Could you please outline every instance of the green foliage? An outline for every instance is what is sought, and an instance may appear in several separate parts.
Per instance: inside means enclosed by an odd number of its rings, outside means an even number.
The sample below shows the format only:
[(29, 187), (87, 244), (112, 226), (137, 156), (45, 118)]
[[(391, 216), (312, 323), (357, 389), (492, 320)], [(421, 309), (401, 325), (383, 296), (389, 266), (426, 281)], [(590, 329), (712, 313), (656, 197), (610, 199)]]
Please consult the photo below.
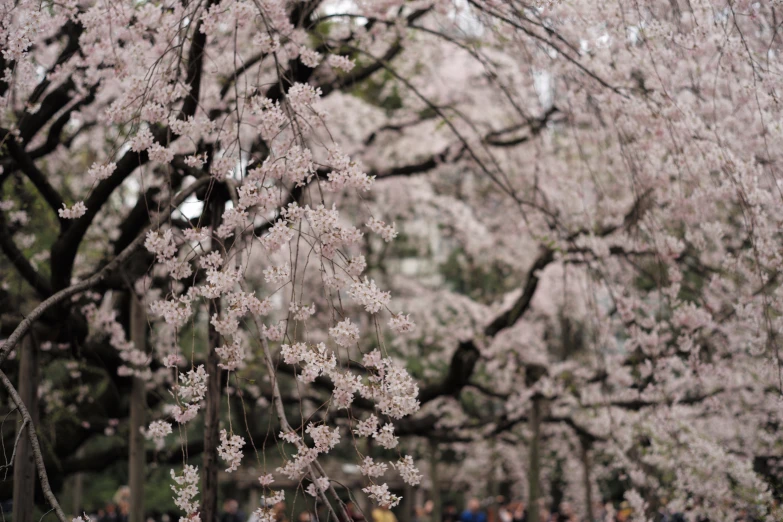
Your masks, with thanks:
[(451, 253), (449, 257), (440, 267), (441, 272), (452, 291), (468, 296), (477, 301), (487, 303), (491, 302), (498, 296), (512, 289), (512, 269), (497, 262), (489, 266), (482, 264), (476, 264), (464, 251), (456, 250)]
[(394, 78), (389, 72), (385, 71), (378, 74), (358, 85), (353, 89), (352, 94), (368, 103), (384, 109), (390, 114), (403, 107), (402, 97), (400, 95), (400, 89), (396, 84), (388, 85)]
[[(112, 502), (114, 496), (120, 487), (126, 485), (127, 475), (127, 461), (117, 461), (103, 472), (86, 474), (84, 478), (83, 509), (89, 512), (103, 508), (107, 503)], [(172, 498), (171, 481), (169, 474), (170, 465), (149, 466), (144, 488), (145, 512), (178, 512)]]
[[(43, 257), (48, 253), (59, 232), (59, 222), (54, 212), (27, 178), (18, 176), (12, 178), (0, 186), (0, 200), (10, 200), (15, 202), (15, 206), (12, 212), (5, 212), (5, 224), (13, 235), (15, 243), (26, 259), (31, 259), (38, 255), (40, 260), (36, 264), (36, 268), (45, 279), (49, 277), (49, 261)], [(3, 279), (8, 285), (9, 291), (24, 300), (34, 297), (26, 282), (11, 265), (6, 256), (0, 256), (0, 271), (3, 275)], [(26, 224), (20, 225), (10, 222), (10, 213), (19, 210), (25, 211), (29, 220)], [(25, 236), (34, 236), (35, 240), (31, 245), (27, 246), (23, 240)]]

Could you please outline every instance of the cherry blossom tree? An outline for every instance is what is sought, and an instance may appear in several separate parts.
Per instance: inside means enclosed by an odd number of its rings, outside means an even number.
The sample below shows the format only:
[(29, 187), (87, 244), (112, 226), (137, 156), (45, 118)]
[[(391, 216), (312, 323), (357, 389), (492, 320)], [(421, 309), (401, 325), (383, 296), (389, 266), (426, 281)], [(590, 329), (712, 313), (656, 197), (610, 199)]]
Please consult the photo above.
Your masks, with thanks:
[[(267, 500), (284, 498), (275, 481), (294, 480), (334, 517), (345, 517), (341, 484), (329, 479), (321, 462), (345, 447), (365, 478), (361, 489), (376, 505), (395, 506), (402, 500), (386, 483), (391, 474), (438, 495), (437, 449), (458, 454), (463, 467), (453, 481), (485, 471), (528, 495), (533, 520), (546, 484), (568, 469), (560, 496), (592, 518), (601, 482), (619, 480), (640, 521), (662, 507), (723, 521), (746, 511), (775, 520), (780, 441), (780, 267), (779, 102), (774, 79), (779, 73), (778, 4), (734, 1), (545, 2), (208, 0), (204, 2), (19, 2), (3, 4), (0, 243), (6, 279), (0, 378), (20, 424), (2, 436), (15, 455), (31, 453), (44, 499), (62, 522), (69, 519), (56, 500), (62, 476), (103, 466), (109, 455), (131, 455), (131, 485), (137, 496), (147, 459), (171, 464), (172, 493), (184, 519), (213, 520), (217, 512), (217, 474), (253, 466)], [(91, 441), (119, 431), (129, 440), (85, 457)], [(23, 357), (41, 351), (37, 377)], [(275, 418), (262, 428), (251, 420), (260, 414)], [(41, 419), (28, 394), (37, 387)], [(280, 467), (266, 464), (271, 454), (283, 454)], [(271, 521), (271, 510), (258, 506), (258, 518)]]

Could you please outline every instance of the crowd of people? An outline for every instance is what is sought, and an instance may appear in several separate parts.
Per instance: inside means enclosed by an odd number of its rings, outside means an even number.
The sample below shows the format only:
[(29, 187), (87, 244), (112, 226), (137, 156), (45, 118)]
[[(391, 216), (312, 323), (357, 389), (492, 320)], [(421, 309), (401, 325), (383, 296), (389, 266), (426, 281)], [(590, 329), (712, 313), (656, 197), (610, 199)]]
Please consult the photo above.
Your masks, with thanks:
[[(625, 501), (616, 507), (610, 503), (604, 504), (596, 503), (593, 507), (593, 519), (578, 515), (571, 504), (563, 502), (556, 506), (549, 506), (542, 498), (538, 504), (538, 519), (533, 521), (523, 500), (508, 500), (500, 496), (483, 500), (471, 498), (466, 502), (463, 510), (459, 509), (456, 503), (448, 502), (443, 505), (440, 520), (436, 520), (434, 501), (429, 500), (413, 510), (411, 522), (626, 522), (631, 520), (633, 511)], [(121, 488), (109, 503), (89, 516), (90, 522), (128, 522), (129, 502), (129, 490)], [(337, 522), (399, 522), (396, 512), (378, 506), (366, 514), (353, 502), (349, 502), (344, 506), (348, 519)], [(275, 522), (313, 522), (330, 519), (327, 513), (317, 513), (305, 510), (296, 514), (282, 501), (272, 507)], [(218, 522), (260, 522), (254, 514), (247, 516), (241, 509), (238, 500), (230, 498), (224, 501)], [(685, 517), (678, 513), (671, 513), (664, 509), (654, 518), (655, 522), (685, 522)], [(176, 522), (178, 516), (174, 513), (151, 513), (146, 522)], [(736, 522), (757, 520), (747, 517)]]
[(130, 509), (130, 488), (127, 486), (122, 486), (117, 491), (110, 502), (106, 503), (104, 507), (98, 510), (90, 516), (91, 522), (128, 522), (128, 516)]
[[(624, 501), (616, 505), (610, 502), (605, 503), (597, 502), (593, 505), (591, 517), (579, 514), (569, 502), (562, 502), (557, 505), (548, 505), (544, 499), (538, 500), (538, 516), (535, 521), (530, 514), (525, 501), (519, 500), (507, 500), (504, 496), (493, 497), (483, 500), (472, 498), (467, 501), (464, 510), (460, 511), (454, 503), (444, 505), (440, 521), (433, 520), (433, 504), (430, 500), (416, 510), (413, 522), (628, 522), (634, 519), (634, 511), (628, 503)], [(682, 513), (673, 512), (662, 506), (653, 517), (644, 519), (656, 522), (684, 522), (695, 519), (685, 517)], [(764, 518), (746, 512), (729, 522), (761, 522)], [(713, 522), (704, 518), (696, 518), (695, 522)], [(396, 520), (373, 520), (373, 522), (396, 522)]]
[[(538, 521), (531, 520), (525, 501), (519, 500), (508, 501), (503, 496), (483, 501), (477, 498), (472, 498), (466, 502), (465, 510), (459, 511), (455, 503), (447, 503), (443, 508), (441, 522), (610, 522), (625, 522), (630, 519), (632, 512), (627, 505), (623, 505), (616, 511), (608, 505), (604, 506), (598, 505), (594, 506), (594, 520), (589, 520), (584, 517), (580, 517), (568, 502), (562, 502), (555, 510), (548, 507), (542, 498), (538, 504)], [(415, 522), (437, 522), (432, 519), (432, 502), (426, 502), (422, 507), (416, 510)], [(678, 518), (663, 518), (661, 522), (679, 522)]]
[[(467, 501), (464, 510), (460, 511), (455, 503), (445, 503), (439, 521), (435, 519), (433, 500), (428, 500), (421, 506), (414, 509), (412, 522), (535, 522), (530, 517), (524, 501), (508, 501), (501, 496), (483, 502), (477, 498), (472, 498)], [(555, 509), (550, 509), (544, 500), (539, 500), (538, 522), (625, 522), (630, 521), (633, 511), (626, 502), (622, 503), (616, 510), (611, 504), (596, 504), (593, 509), (594, 521), (579, 516), (569, 502), (563, 502)], [(399, 522), (396, 513), (384, 507), (375, 507), (369, 514), (370, 521), (354, 502), (347, 502), (345, 512), (349, 519), (343, 522)], [(224, 512), (219, 522), (245, 522), (244, 515), (240, 512), (238, 503), (234, 500), (229, 500), (224, 505)], [(284, 501), (274, 506), (273, 510), (276, 522), (290, 522), (289, 515), (291, 515)], [(319, 515), (303, 510), (297, 515), (296, 522), (313, 522), (317, 520), (329, 520), (325, 513)], [(685, 522), (685, 517), (662, 510), (655, 522)], [(247, 522), (260, 522), (251, 516)]]

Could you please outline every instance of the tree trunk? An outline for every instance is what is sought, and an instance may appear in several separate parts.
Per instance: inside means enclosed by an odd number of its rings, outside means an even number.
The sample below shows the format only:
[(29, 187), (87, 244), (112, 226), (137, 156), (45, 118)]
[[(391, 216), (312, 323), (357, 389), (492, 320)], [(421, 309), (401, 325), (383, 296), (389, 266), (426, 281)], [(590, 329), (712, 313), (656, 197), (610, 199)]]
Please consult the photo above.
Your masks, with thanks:
[(399, 522), (413, 522), (414, 518), (414, 514), (416, 507), (414, 488), (406, 483), (404, 487), (403, 502), (402, 508), (399, 519)]
[[(141, 432), (145, 425), (146, 395), (146, 386), (144, 381), (134, 376), (132, 383), (130, 402), (129, 449), (129, 473), (130, 501), (129, 522), (144, 522), (145, 518), (144, 505), (144, 486), (146, 457), (144, 438)], [(130, 296), (130, 319), (131, 339), (135, 348), (146, 352), (146, 316), (143, 304), (135, 294)]]
[[(492, 455), (490, 459), (490, 469), (487, 470), (486, 487), (485, 493), (487, 498), (492, 499), (492, 506), (493, 506), (498, 493), (498, 484), (497, 484), (495, 471), (498, 464), (497, 454), (494, 450), (494, 444), (490, 443), (490, 447), (492, 447)], [(491, 507), (488, 514), (488, 522), (495, 522), (494, 516)]]
[(498, 493), (498, 482), (496, 479), (496, 471), (499, 464), (496, 448), (494, 441), (490, 441), (490, 445), (492, 453), (490, 461), (490, 466), (486, 481), (486, 494), (489, 499), (491, 499), (490, 504), (487, 509), (487, 522), (499, 522), (498, 517), (498, 505), (496, 501)]
[[(219, 357), (215, 349), (220, 346), (220, 335), (209, 321), (208, 326), (208, 352), (206, 364), (206, 371), (208, 375), (205, 414), (203, 465), (203, 479), (201, 516), (202, 522), (213, 522), (217, 521), (218, 473), (219, 419), (220, 388)], [(214, 233), (220, 225), (224, 207), (223, 203), (214, 199), (211, 203), (212, 243), (212, 251), (219, 249)], [(214, 308), (209, 309), (208, 322), (214, 312), (220, 314), (220, 299), (214, 299)]]
[(430, 473), (432, 485), (431, 498), (433, 502), (432, 521), (435, 522), (441, 522), (442, 518), (442, 503), (438, 467), (437, 443), (430, 441)]
[[(13, 504), (13, 522), (34, 522), (36, 469), (31, 445), (25, 429), (18, 438), (18, 444), (14, 461)], [(38, 348), (32, 334), (27, 334), (19, 348), (20, 358), (18, 389), (19, 396), (27, 408), (35, 426), (38, 422), (38, 399), (37, 395), (38, 381)], [(18, 417), (17, 434), (22, 426), (22, 419), (20, 414)]]
[(529, 448), (529, 484), (528, 515), (527, 520), (530, 522), (539, 522), (540, 475), (540, 436), (542, 400), (539, 396), (532, 399), (532, 405), (530, 417), (530, 422), (531, 436)]
[[(79, 472), (73, 475), (72, 485), (73, 484), (71, 504), (71, 509), (74, 515), (78, 516), (82, 515), (83, 510), (84, 482), (84, 473)], [(84, 448), (82, 445), (76, 453), (77, 458), (84, 458)]]
[(580, 438), (581, 457), (583, 468), (583, 477), (585, 492), (586, 513), (588, 522), (594, 522), (595, 516), (593, 509), (593, 502), (592, 485), (590, 475), (590, 454), (589, 456), (590, 445), (588, 441), (583, 438)]

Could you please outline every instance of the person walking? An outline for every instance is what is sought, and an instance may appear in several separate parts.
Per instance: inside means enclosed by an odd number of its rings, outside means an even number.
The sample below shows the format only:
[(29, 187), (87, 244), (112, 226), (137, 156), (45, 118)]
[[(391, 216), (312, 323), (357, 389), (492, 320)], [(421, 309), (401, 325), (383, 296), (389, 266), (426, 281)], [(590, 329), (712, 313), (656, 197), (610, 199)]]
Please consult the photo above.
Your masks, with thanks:
[(415, 514), (415, 518), (416, 522), (435, 522), (432, 517), (434, 506), (433, 500), (427, 500), (422, 507), (416, 507)]
[(239, 509), (239, 504), (237, 500), (233, 499), (226, 499), (223, 505), (223, 512), (220, 518), (220, 522), (245, 522), (245, 518), (243, 513)]
[(513, 507), (513, 503), (507, 504), (502, 504), (498, 506), (497, 514), (498, 522), (513, 522), (513, 513), (512, 515)]
[(372, 510), (372, 516), (373, 522), (398, 522), (396, 517), (392, 511), (388, 508), (380, 506)]
[(453, 502), (449, 502), (444, 505), (442, 513), (442, 518), (441, 522), (458, 522), (460, 517), (456, 507)]
[(460, 522), (487, 522), (487, 516), (481, 509), (481, 505), (478, 498), (471, 498), (468, 502), (466, 510), (460, 515)]
[(510, 509), (512, 517), (512, 522), (527, 522), (527, 513), (526, 506), (524, 501), (517, 501)]
[(349, 519), (347, 522), (365, 522), (366, 520), (364, 515), (356, 504), (352, 501), (347, 501), (345, 508), (345, 512)]

